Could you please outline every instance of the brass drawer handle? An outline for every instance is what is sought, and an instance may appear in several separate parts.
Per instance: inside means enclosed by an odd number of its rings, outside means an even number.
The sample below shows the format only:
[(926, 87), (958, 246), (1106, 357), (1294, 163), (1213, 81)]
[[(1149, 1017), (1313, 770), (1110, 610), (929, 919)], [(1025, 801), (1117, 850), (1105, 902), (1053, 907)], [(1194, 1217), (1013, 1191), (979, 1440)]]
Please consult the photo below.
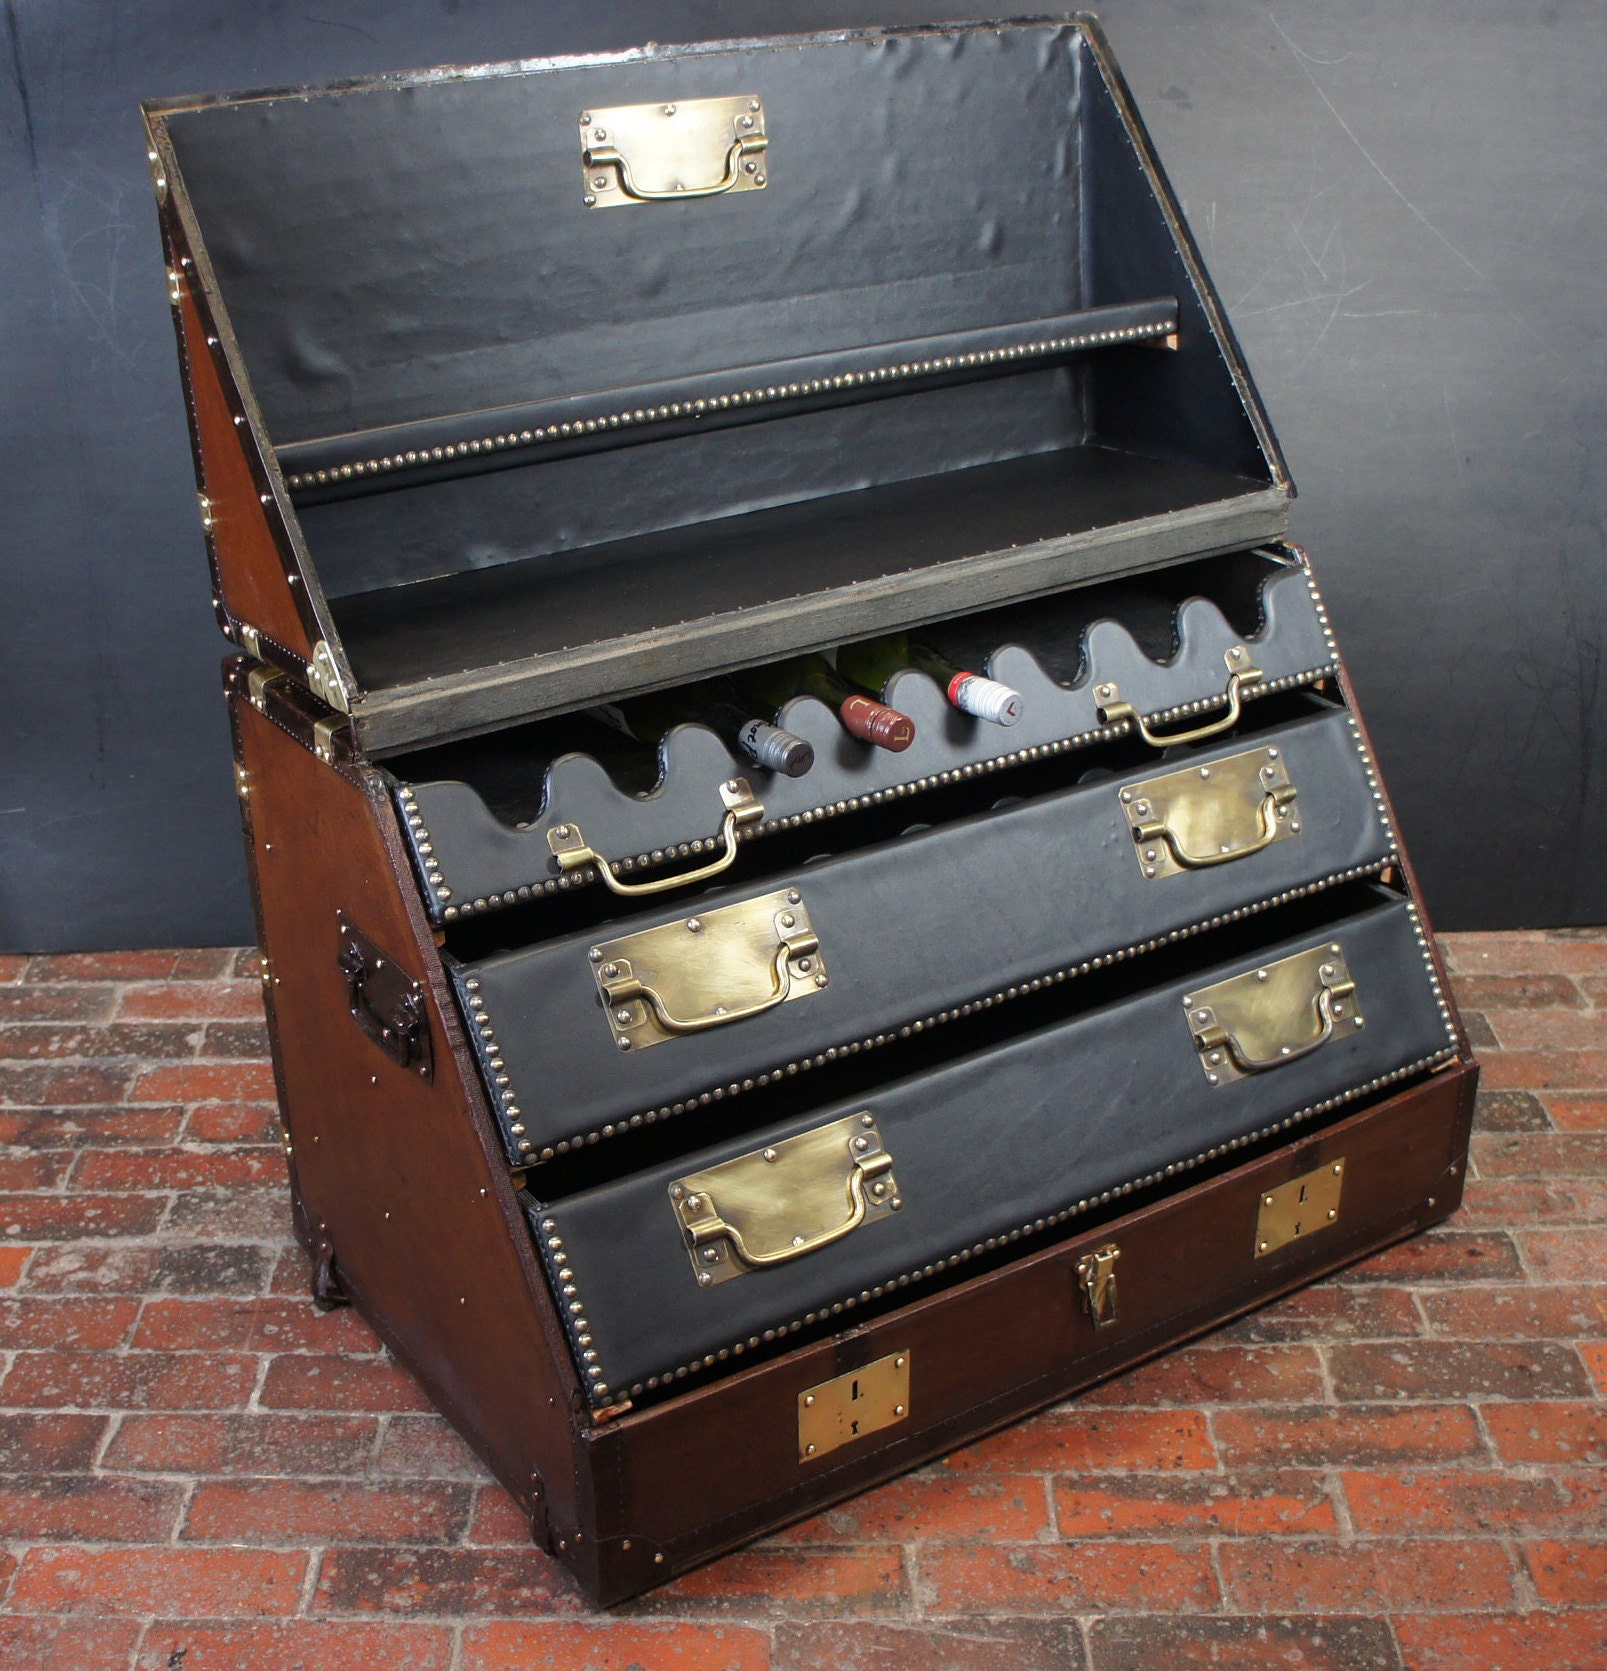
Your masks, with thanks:
[(720, 795), (726, 809), (719, 839), (723, 850), (717, 859), (694, 870), (641, 883), (621, 883), (608, 862), (587, 843), (581, 831), (575, 824), (560, 824), (548, 830), (548, 844), (562, 871), (568, 873), (591, 865), (611, 892), (628, 897), (660, 894), (710, 878), (729, 868), (738, 856), (738, 828), (763, 820), (764, 810), (745, 779), (737, 778), (721, 784)]
[(1187, 850), (1173, 831), (1166, 825), (1135, 827), (1135, 836), (1140, 842), (1162, 840), (1170, 847), (1178, 864), (1183, 868), (1200, 869), (1235, 861), (1260, 851), (1275, 842), (1281, 833), (1279, 825), (1279, 809), (1295, 797), (1292, 788), (1267, 793), (1257, 808), (1258, 833), (1253, 839), (1241, 845), (1207, 853), (1194, 853)]
[(660, 1026), (674, 1034), (689, 1034), (744, 1020), (763, 1013), (785, 1001), (790, 989), (788, 966), (791, 960), (818, 950), (818, 940), (810, 934), (782, 942), (777, 949), (772, 964), (773, 983), (771, 992), (755, 1002), (736, 1008), (721, 1006), (714, 1013), (693, 1017), (678, 1017), (672, 1014), (662, 994), (624, 969), (619, 980), (610, 984), (607, 990), (608, 1002), (621, 1003), (640, 998), (650, 1005)]
[(762, 190), (767, 182), (762, 157), (768, 147), (765, 112), (759, 97), (742, 95), (587, 110), (579, 118), (584, 203), (589, 208), (705, 198), (736, 191)]
[(782, 1265), (839, 1241), (870, 1220), (899, 1210), (903, 1205), (892, 1170), (893, 1164), (870, 1113), (861, 1113), (676, 1181), (669, 1192), (699, 1285), (707, 1287), (755, 1271)]
[(1145, 878), (1154, 879), (1240, 860), (1300, 831), (1296, 789), (1289, 779), (1281, 748), (1267, 746), (1129, 785), (1119, 791), (1120, 802), (1133, 834), (1139, 863)]
[(760, 1015), (790, 1000), (818, 994), (830, 981), (800, 891), (787, 889), (656, 926), (591, 947), (589, 955), (608, 1025), (620, 1049), (644, 1048)]
[(743, 160), (767, 150), (768, 140), (764, 134), (739, 136), (728, 148), (723, 175), (715, 182), (694, 186), (681, 185), (668, 189), (652, 189), (638, 183), (633, 177), (628, 158), (613, 144), (593, 145), (586, 149), (587, 166), (609, 165), (617, 170), (620, 188), (630, 197), (640, 201), (681, 200), (715, 196), (731, 191), (741, 180)]
[(1187, 995), (1183, 1000), (1196, 1050), (1209, 1083), (1216, 1085), (1278, 1068), (1309, 1055), (1326, 1045), (1341, 1027), (1358, 1030), (1366, 1024), (1341, 946), (1331, 942)]
[(1268, 1071), (1309, 1055), (1328, 1042), (1334, 1033), (1333, 993), (1325, 987), (1317, 993), (1315, 1004), (1319, 1026), (1317, 1034), (1301, 1045), (1282, 1045), (1276, 1054), (1265, 1057), (1252, 1057), (1246, 1053), (1236, 1036), (1219, 1025), (1202, 1027), (1196, 1034), (1197, 1044), (1205, 1051), (1219, 1046), (1226, 1049), (1241, 1072), (1247, 1074)]
[(1232, 729), (1238, 722), (1242, 713), (1241, 691), (1264, 681), (1264, 673), (1251, 664), (1247, 650), (1242, 646), (1234, 646), (1224, 653), (1230, 674), (1224, 692), (1229, 709), (1221, 718), (1187, 731), (1164, 733), (1153, 730), (1144, 716), (1129, 703), (1121, 699), (1119, 688), (1115, 683), (1101, 683), (1095, 690), (1098, 717), (1105, 726), (1130, 720), (1146, 742), (1158, 749), (1203, 741)]

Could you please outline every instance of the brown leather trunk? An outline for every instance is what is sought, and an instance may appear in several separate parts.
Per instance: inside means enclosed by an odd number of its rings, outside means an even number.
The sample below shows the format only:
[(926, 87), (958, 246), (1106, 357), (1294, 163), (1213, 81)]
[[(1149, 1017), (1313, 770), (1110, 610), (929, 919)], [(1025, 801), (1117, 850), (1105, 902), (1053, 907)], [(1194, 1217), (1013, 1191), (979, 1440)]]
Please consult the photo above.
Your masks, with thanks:
[[(530, 1517), (533, 1537), (607, 1605), (989, 1432), (1449, 1215), (1460, 1201), (1476, 1074), (1309, 565), (1284, 539), (1293, 487), (1231, 331), (1106, 46), (1087, 20), (857, 31), (155, 105), (145, 111), (220, 626), (245, 653), (224, 664), (294, 1213), (320, 1305), (355, 1304)], [(907, 757), (844, 741), (827, 708), (800, 698), (776, 716), (812, 734), (813, 778), (763, 782), (709, 729), (671, 731), (652, 794), (627, 793), (587, 759), (582, 709), (887, 631), (967, 631), (1032, 693), (1007, 740), (952, 713), (925, 674), (896, 673), (883, 694), (922, 716)], [(850, 1161), (851, 1220), (748, 1257), (740, 1233), (700, 1244), (702, 1206), (655, 1168), (777, 1162), (789, 1131), (845, 1097), (860, 1150), (875, 1107), (936, 1101), (944, 1074), (995, 1072), (1008, 1053), (1037, 1129), (1004, 1221), (933, 1253), (959, 1189), (987, 1201), (987, 1142), (1014, 1112), (973, 1097), (978, 1139), (920, 1199)], [(679, 932), (718, 900), (674, 887), (719, 876), (776, 920), (811, 897), (871, 926), (760, 957), (774, 994), (694, 1017), (649, 1057), (599, 943), (648, 923), (656, 884)], [(652, 1205), (669, 1323), (696, 1315), (704, 1342), (607, 1382), (558, 1225), (623, 1183)], [(1243, 984), (1302, 957), (1323, 968), (1303, 1029), (1252, 1051), (1183, 985), (1237, 964)], [(1070, 1151), (1067, 1037), (1101, 1026), (1103, 1078), (1078, 1087), (1103, 1179), (1028, 1202), (1037, 1163)], [(1207, 850), (1154, 823), (1139, 789), (1214, 774)], [(875, 944), (891, 888), (863, 881), (934, 853), (932, 886), (903, 889), (926, 960)], [(522, 1111), (580, 1027), (596, 1025), (570, 1079), (609, 1079), (591, 1109)], [(1367, 992), (1335, 963), (1349, 926), (1389, 919), (1393, 961)], [(768, 1270), (776, 1314), (707, 1346), (732, 1274), (756, 1296)], [(829, 1268), (848, 1232), (867, 1265), (827, 1300), (786, 1294), (788, 1277)], [(883, 981), (886, 1013), (783, 1006), (795, 974), (808, 998)], [(570, 1008), (554, 1017), (505, 971), (527, 953)], [(705, 125), (702, 160), (653, 139), (676, 114)], [(977, 874), (1012, 876), (1029, 826), (1038, 881), (989, 895)], [(1211, 822), (1232, 770), (1245, 788), (1231, 840)], [(599, 1259), (585, 1279), (637, 1303), (639, 1285)], [(1126, 1153), (1121, 1122), (1142, 1093), (1149, 1148)], [(1165, 1025), (1118, 1034), (1124, 1005), (1160, 1015)], [(1162, 1031), (1173, 1078), (1143, 1091)], [(923, 1211), (925, 1250), (888, 1265)], [(1040, 663), (1013, 642), (1048, 622)]]
[[(593, 1598), (610, 1604), (961, 1445), (1446, 1217), (1459, 1205), (1478, 1068), (1467, 1058), (1306, 1136), (965, 1281), (640, 1410), (604, 1419), (587, 1412), (548, 1284), (536, 1261), (490, 1110), (415, 889), (391, 800), (378, 775), (334, 744), (330, 761), (315, 754), (318, 706), (241, 657), (226, 666), (272, 1042), (299, 1228), (324, 1301), (352, 1301), (525, 1510), (536, 1541), (565, 1562)], [(433, 1050), (431, 1079), (386, 1057), (354, 1022), (341, 955), (341, 919), (354, 923), (423, 989)], [(910, 1356), (908, 1417), (813, 1461), (799, 1456), (799, 1399), (811, 1389), (895, 1353)], [(1338, 1220), (1261, 1257), (1255, 1232), (1265, 1192), (1339, 1161), (1346, 1171)], [(1116, 1247), (1114, 1319), (1096, 1326), (1078, 1269), (1085, 1255)]]

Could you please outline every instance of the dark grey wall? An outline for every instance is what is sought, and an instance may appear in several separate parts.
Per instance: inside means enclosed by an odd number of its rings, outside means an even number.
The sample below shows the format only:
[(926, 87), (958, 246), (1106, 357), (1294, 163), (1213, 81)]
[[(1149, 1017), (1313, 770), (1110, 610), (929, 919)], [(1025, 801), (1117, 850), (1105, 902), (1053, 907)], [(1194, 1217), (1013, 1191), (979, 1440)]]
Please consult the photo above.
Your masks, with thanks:
[[(1107, 0), (1103, 18), (1240, 334), (1301, 488), (1296, 531), (1313, 551), (1436, 917), (1445, 928), (1607, 920), (1604, 469), (1607, 212), (1599, 185), (1607, 18), (1602, 7), (1435, 0), (1387, 5)], [(979, 8), (933, 0), (773, 0), (765, 8), (668, 0), (530, 5), (508, 0), (326, 0), (312, 11), (259, 0), (0, 0), (0, 547), (5, 567), (0, 633), (0, 946), (17, 949), (243, 941), (250, 935), (212, 619), (137, 104), (139, 97), (728, 34), (965, 16)]]

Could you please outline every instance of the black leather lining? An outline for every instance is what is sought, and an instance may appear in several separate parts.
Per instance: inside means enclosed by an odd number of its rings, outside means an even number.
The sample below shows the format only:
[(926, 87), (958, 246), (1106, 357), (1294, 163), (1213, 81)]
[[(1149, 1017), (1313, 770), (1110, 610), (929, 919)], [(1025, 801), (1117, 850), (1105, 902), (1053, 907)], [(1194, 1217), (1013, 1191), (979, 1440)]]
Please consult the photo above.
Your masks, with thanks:
[[(1171, 1169), (1185, 1169), (1257, 1134), (1309, 1117), (1452, 1053), (1455, 1041), (1412, 906), (1396, 901), (1331, 925), (1321, 934), (1266, 947), (1185, 983), (1172, 984), (854, 1099), (531, 1210), (573, 1336), (585, 1333), (599, 1373), (587, 1378), (595, 1403), (631, 1396), (838, 1310), (872, 1302), (889, 1289), (933, 1278), (995, 1242), (1034, 1233)], [(893, 1161), (904, 1207), (805, 1257), (708, 1288), (699, 1287), (667, 1192), (675, 1179), (863, 1110), (871, 1111)], [(1274, 1070), (1215, 1087), (1207, 1083), (1182, 1004), (1183, 992), (1331, 940), (1342, 945), (1368, 1024)]]
[[(169, 130), (277, 444), (522, 401), (535, 390), (561, 396), (923, 334), (1028, 319), (1078, 308), (1078, 118), (1085, 58), (1074, 27), (1040, 24), (970, 41), (968, 31), (651, 51), (634, 59), (217, 105), (170, 115)], [(586, 209), (577, 119), (585, 108), (740, 94), (762, 97), (771, 144), (764, 192), (601, 212)]]
[[(788, 569), (795, 594), (834, 586), (818, 524), (851, 516), (870, 572), (883, 574), (1190, 509), (1239, 527), (1245, 496), (1288, 487), (1247, 387), (1229, 365), (1222, 328), (1091, 44), (1074, 23), (1022, 22), (662, 50), (618, 61), (428, 77), (171, 109), (164, 122), (272, 443), (293, 475), (415, 453), (402, 489), (393, 470), (310, 483), (303, 497), (360, 496), (301, 508), (310, 550), (363, 693), (377, 695), (507, 658), (490, 623), (509, 614), (516, 639), (553, 628), (571, 645), (632, 631), (628, 596), (589, 613), (597, 569), (632, 558), (656, 603), (673, 558), (671, 625), (736, 607), (720, 563), (704, 563), (693, 528), (798, 500), (824, 499), (829, 508), (803, 522), (804, 549), (770, 537), (748, 569)], [(586, 458), (548, 456), (505, 439), (537, 421), (597, 420), (606, 390), (637, 406), (670, 392), (705, 400), (733, 367), (830, 377), (901, 343), (1009, 341), (1097, 309), (1135, 316), (1175, 297), (1176, 349), (1101, 347), (1054, 369), (821, 411), (699, 433)], [(736, 93), (762, 98), (770, 142), (764, 191), (603, 211), (586, 208), (577, 119), (586, 104), (653, 103)], [(890, 535), (866, 506), (831, 501), (1042, 453), (1061, 454), (1064, 485), (1030, 522), (995, 502), (958, 551), (942, 531), (959, 507), (935, 486), (925, 555)], [(493, 565), (516, 566), (517, 610), (472, 582)], [(1080, 479), (1078, 448), (1107, 456), (1114, 494)], [(462, 595), (447, 589), (384, 608), (384, 593), (462, 577)], [(610, 426), (552, 442), (558, 453), (626, 436)], [(1099, 389), (1142, 385), (1140, 401), (1095, 397), (1092, 364), (1103, 358)], [(456, 609), (463, 625), (448, 644), (437, 631)], [(1117, 249), (1089, 251), (1090, 230)], [(478, 437), (475, 414), (499, 415)]]
[(683, 376), (652, 385), (529, 400), (516, 405), (456, 414), (281, 446), (276, 453), (289, 485), (305, 503), (586, 452), (609, 450), (708, 428), (738, 426), (832, 405), (854, 404), (937, 384), (1005, 375), (1136, 340), (1158, 341), (1176, 329), (1177, 300), (1164, 296), (1070, 314)]
[[(976, 1000), (989, 999), (1115, 950), (1175, 934), (1234, 910), (1382, 864), (1394, 851), (1353, 719), (1337, 710), (1135, 771), (938, 827), (639, 915), (623, 924), (456, 966), (453, 973), (513, 1160), (547, 1159), (596, 1135), (623, 1134), (643, 1116), (695, 1115), (716, 1088), (728, 1095), (793, 1070), (827, 1049), (868, 1043)], [(788, 887), (799, 892), (831, 977), (826, 989), (744, 1020), (633, 1051), (619, 1051), (602, 1009), (588, 948), (622, 928), (636, 932)], [(1191, 768), (1276, 747), (1298, 792), (1299, 833), (1233, 862), (1154, 879), (1144, 877), (1120, 789), (1184, 765)]]

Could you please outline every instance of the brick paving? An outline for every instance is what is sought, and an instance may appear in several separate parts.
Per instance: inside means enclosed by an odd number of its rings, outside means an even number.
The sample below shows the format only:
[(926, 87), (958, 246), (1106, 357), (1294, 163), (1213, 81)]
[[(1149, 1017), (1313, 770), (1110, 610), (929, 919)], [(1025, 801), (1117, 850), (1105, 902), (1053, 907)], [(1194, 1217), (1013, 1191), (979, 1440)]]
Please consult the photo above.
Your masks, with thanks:
[(409, 1671), (910, 1668), (1065, 1671), (1393, 1667), (1415, 1671), (1588, 1671), (1607, 1657), (1607, 931), (1450, 936), (1446, 947), (1485, 1071), (1466, 1206), (1452, 1223), (1039, 1417), (603, 1617), (588, 1608), (556, 1565), (528, 1547), (522, 1518), (351, 1312), (317, 1313), (288, 1225), (253, 954), (213, 950), (0, 959), (0, 1537), (0, 1666), (19, 1671), (294, 1671)]

